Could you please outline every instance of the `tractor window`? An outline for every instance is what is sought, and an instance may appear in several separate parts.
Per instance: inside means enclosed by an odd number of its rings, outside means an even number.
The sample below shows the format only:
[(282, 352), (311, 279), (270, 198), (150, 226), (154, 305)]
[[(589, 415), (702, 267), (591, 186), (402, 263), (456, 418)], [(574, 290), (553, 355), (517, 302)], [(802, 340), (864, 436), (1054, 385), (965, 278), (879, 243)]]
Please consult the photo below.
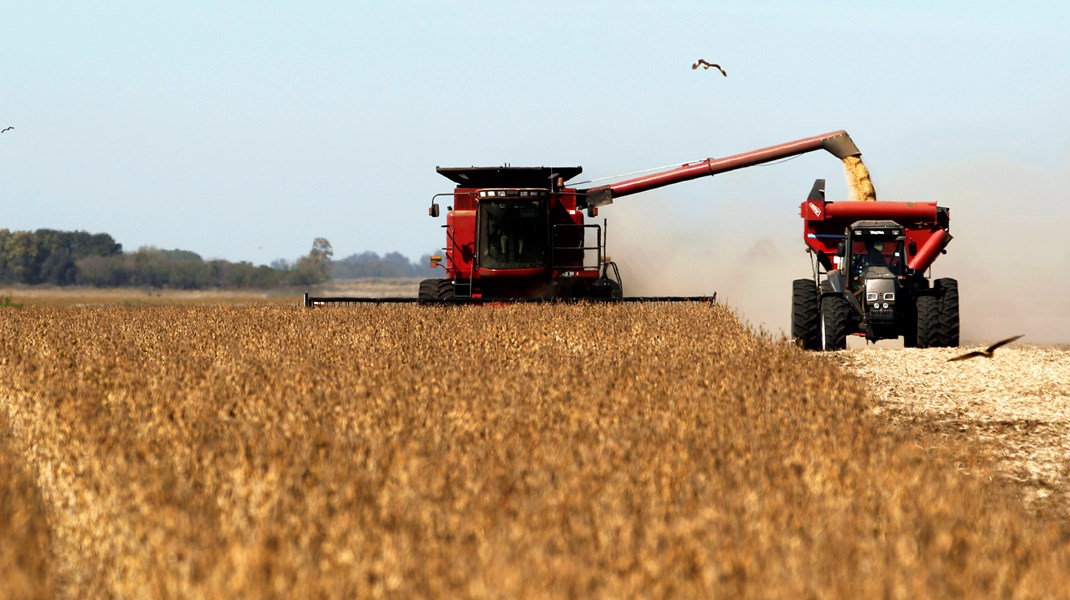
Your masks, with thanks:
[(857, 276), (865, 273), (870, 276), (883, 274), (890, 275), (900, 274), (903, 261), (902, 243), (894, 239), (887, 240), (875, 239), (860, 240), (856, 238), (852, 244), (852, 270)]
[(503, 198), (480, 202), (480, 263), (482, 267), (499, 269), (544, 267), (547, 262), (547, 241), (548, 235), (547, 216), (545, 199), (527, 199)]

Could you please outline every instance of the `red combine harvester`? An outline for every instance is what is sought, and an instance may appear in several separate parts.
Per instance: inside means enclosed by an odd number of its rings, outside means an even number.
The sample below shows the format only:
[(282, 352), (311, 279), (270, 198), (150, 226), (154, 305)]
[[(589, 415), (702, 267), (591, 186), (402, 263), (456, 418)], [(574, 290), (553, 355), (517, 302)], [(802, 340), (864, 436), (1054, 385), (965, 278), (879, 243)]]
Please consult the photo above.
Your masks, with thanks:
[(434, 266), (444, 266), (444, 278), (426, 280), (420, 283), (419, 299), (425, 302), (552, 299), (623, 299), (623, 288), (616, 265), (605, 256), (605, 225), (586, 223), (583, 216), (596, 217), (599, 208), (619, 197), (823, 149), (842, 159), (861, 154), (846, 132), (838, 131), (718, 159), (709, 159), (599, 187), (583, 189), (568, 186), (567, 182), (581, 173), (582, 167), (484, 167), (438, 168), (438, 172), (457, 184), (453, 192), (435, 195), (429, 213), (432, 217), (440, 216), (436, 197), (452, 195), (452, 205), (447, 208), (445, 257), (433, 257)]
[(805, 243), (813, 261), (813, 278), (793, 281), (792, 316), (792, 335), (803, 348), (815, 350), (836, 350), (845, 348), (847, 335), (863, 335), (869, 342), (903, 336), (906, 347), (946, 347), (959, 345), (959, 298), (957, 280), (949, 278), (936, 279), (931, 286), (926, 272), (951, 240), (949, 232), (949, 210), (932, 202), (826, 202), (824, 198), (824, 180), (818, 179), (807, 200), (801, 205)]

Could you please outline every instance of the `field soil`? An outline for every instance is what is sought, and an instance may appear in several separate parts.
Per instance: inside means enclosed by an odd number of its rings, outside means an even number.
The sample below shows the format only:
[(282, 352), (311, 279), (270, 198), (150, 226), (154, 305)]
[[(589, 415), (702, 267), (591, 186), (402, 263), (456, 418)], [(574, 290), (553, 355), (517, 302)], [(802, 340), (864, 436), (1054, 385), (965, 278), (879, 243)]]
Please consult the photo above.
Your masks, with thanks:
[(1004, 347), (991, 362), (944, 363), (950, 351), (851, 351), (825, 355), (804, 352), (786, 340), (754, 335), (722, 304), (687, 304), (448, 307), (392, 305), (308, 309), (255, 303), (164, 306), (106, 302), (83, 306), (26, 303), (0, 307), (0, 534), (0, 557), (0, 589), (26, 597), (784, 597), (1045, 597), (1070, 588), (1070, 528), (1058, 508), (1066, 480), (1057, 457), (1038, 463), (1036, 477), (1015, 457), (1056, 455), (1066, 442), (1054, 435), (1043, 453), (1036, 444), (1065, 422), (1047, 408), (1065, 401), (1065, 356), (1042, 349)]

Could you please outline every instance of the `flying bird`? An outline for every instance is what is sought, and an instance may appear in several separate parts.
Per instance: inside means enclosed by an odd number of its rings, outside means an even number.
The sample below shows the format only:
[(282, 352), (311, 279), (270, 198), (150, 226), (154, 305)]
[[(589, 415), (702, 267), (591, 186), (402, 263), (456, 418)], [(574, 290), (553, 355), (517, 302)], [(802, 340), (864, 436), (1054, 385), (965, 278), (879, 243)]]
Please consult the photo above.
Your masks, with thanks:
[(964, 360), (982, 356), (988, 358), (993, 358), (994, 351), (1001, 346), (1008, 344), (1024, 336), (1022, 335), (1018, 335), (996, 342), (984, 350), (973, 351), (950, 359), (947, 361), (949, 362)]
[(727, 77), (727, 74), (723, 68), (718, 64), (709, 63), (705, 60), (700, 58), (692, 66), (693, 71), (700, 66), (707, 70), (712, 67), (715, 68), (721, 72), (723, 76)]
[(13, 125), (8, 127), (2, 130), (0, 130), (0, 133), (3, 133), (14, 129)]

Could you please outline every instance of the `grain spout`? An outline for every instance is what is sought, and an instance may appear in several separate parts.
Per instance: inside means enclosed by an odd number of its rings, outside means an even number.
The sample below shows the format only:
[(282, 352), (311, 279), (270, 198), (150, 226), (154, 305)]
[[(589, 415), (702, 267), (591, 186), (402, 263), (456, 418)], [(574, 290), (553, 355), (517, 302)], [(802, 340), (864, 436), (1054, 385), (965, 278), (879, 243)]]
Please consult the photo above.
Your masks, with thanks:
[(876, 201), (876, 193), (868, 169), (862, 160), (860, 156), (847, 156), (842, 159), (851, 193), (852, 199), (858, 201)]

